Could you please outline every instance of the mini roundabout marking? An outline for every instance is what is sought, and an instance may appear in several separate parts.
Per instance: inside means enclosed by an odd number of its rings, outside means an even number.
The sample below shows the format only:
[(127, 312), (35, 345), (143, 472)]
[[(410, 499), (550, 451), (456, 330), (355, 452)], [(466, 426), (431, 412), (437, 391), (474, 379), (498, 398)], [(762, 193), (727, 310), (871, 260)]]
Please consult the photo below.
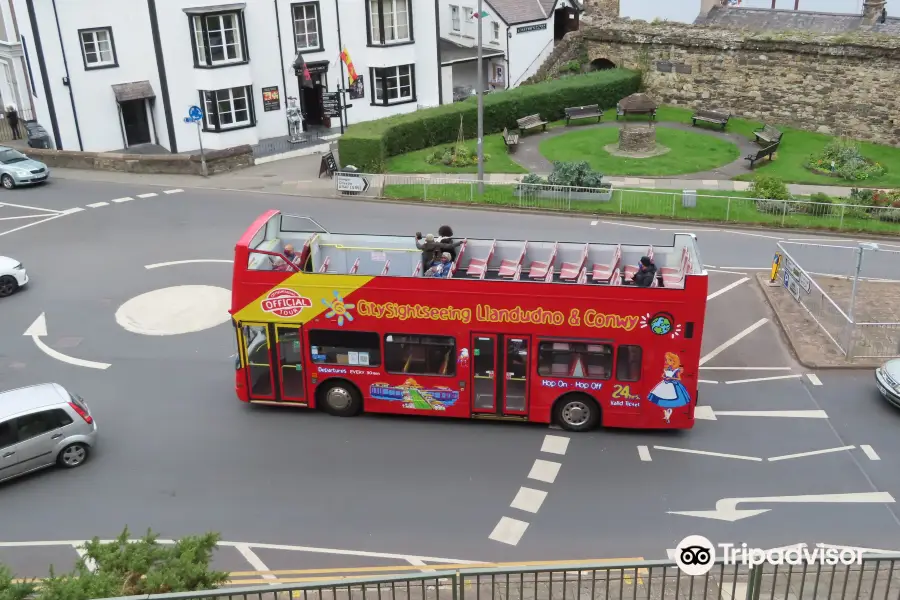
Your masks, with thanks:
[(115, 314), (116, 321), (124, 330), (137, 334), (151, 336), (168, 336), (199, 332), (227, 323), (230, 319), (231, 291), (218, 286), (198, 285), (180, 285), (153, 290), (134, 297), (122, 304)]

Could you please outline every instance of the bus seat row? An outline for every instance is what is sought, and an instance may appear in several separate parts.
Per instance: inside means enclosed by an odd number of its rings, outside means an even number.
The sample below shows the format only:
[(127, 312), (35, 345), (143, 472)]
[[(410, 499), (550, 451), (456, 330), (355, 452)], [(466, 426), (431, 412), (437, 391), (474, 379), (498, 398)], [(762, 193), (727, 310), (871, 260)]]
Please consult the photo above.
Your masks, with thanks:
[(676, 285), (684, 281), (685, 276), (690, 272), (692, 267), (691, 262), (690, 255), (687, 249), (683, 247), (680, 261), (678, 267), (661, 267), (660, 272), (664, 283), (667, 287)]
[(613, 276), (619, 265), (622, 254), (621, 245), (616, 245), (612, 251), (612, 255), (605, 259), (602, 252), (598, 249), (594, 250), (589, 258), (592, 264), (591, 271), (591, 279), (595, 282), (601, 282), (610, 283), (615, 279)]

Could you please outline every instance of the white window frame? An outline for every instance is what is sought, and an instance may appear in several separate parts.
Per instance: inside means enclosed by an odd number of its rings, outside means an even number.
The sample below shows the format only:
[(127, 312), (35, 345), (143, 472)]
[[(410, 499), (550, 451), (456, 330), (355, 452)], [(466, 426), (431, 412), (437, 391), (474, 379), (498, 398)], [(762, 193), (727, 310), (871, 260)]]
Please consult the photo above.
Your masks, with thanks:
[(450, 5), (450, 15), (451, 31), (458, 33), (461, 32), (461, 23), (460, 6), (456, 5)]
[[(371, 45), (387, 45), (403, 43), (412, 41), (411, 0), (368, 0), (367, 4), (369, 13), (370, 28)], [(381, 25), (379, 13), (379, 6), (384, 17), (384, 38), (381, 37)], [(403, 15), (402, 23), (397, 19), (397, 15)]]
[[(117, 62), (111, 28), (107, 27), (82, 30), (79, 32), (80, 42), (85, 68), (88, 69), (116, 66)], [(87, 48), (87, 44), (93, 44), (95, 49), (89, 52)], [(96, 58), (93, 61), (88, 57), (92, 55)], [(106, 48), (102, 48), (105, 43)]]
[[(232, 12), (192, 15), (191, 22), (194, 36), (196, 51), (195, 59), (199, 66), (217, 66), (245, 62), (244, 38), (242, 28), (243, 19), (239, 11)], [(217, 60), (212, 57), (214, 49), (221, 49), (223, 58)], [(214, 33), (218, 36), (220, 43), (211, 43)], [(227, 28), (225, 22), (226, 18), (231, 19), (231, 26)], [(227, 32), (232, 32), (232, 41), (227, 41)], [(206, 36), (204, 36), (204, 23), (206, 27)]]
[(464, 29), (463, 34), (467, 36), (474, 37), (473, 31), (475, 23), (472, 21), (480, 21), (480, 19), (473, 19), (473, 15), (475, 11), (474, 8), (463, 6), (462, 11), (466, 16), (465, 25)]
[(496, 21), (492, 21), (492, 41), (499, 42), (500, 38), (500, 24)]
[[(414, 64), (389, 67), (373, 69), (373, 80), (374, 90), (373, 99), (375, 104), (386, 105), (411, 101), (415, 98), (414, 77)], [(397, 96), (391, 99), (390, 95), (392, 89), (397, 90)], [(388, 81), (386, 90), (383, 84), (385, 77)], [(393, 73), (384, 73), (391, 70)], [(387, 92), (387, 98), (384, 97)]]
[[(250, 86), (240, 86), (238, 87), (202, 92), (204, 100), (204, 130), (209, 131), (220, 132), (254, 125), (253, 105)], [(223, 122), (223, 114), (228, 116), (228, 123)], [(243, 108), (236, 108), (236, 104), (243, 103)]]
[[(319, 29), (319, 2), (304, 2), (292, 5), (292, 18), (295, 43), (295, 48), (297, 51), (310, 50), (318, 50), (322, 48), (322, 33)], [(298, 25), (304, 23), (304, 32), (300, 33)], [(298, 13), (302, 11), (303, 14), (298, 19)]]

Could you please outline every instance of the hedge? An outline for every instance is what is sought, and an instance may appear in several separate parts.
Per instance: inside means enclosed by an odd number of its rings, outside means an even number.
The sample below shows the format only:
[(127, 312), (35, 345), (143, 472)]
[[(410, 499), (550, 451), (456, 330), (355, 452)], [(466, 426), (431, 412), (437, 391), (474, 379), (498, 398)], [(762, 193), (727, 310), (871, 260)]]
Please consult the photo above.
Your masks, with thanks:
[[(352, 125), (339, 140), (339, 153), (342, 165), (354, 165), (363, 172), (382, 173), (388, 157), (454, 141), (458, 138), (460, 121), (462, 116), (465, 138), (474, 138), (477, 134), (477, 99), (473, 97), (464, 101)], [(484, 130), (486, 134), (500, 132), (504, 127), (516, 128), (516, 119), (537, 113), (545, 120), (552, 121), (564, 118), (564, 108), (598, 103), (601, 109), (611, 108), (622, 98), (638, 91), (642, 79), (638, 72), (622, 69), (610, 69), (491, 93), (484, 96)]]

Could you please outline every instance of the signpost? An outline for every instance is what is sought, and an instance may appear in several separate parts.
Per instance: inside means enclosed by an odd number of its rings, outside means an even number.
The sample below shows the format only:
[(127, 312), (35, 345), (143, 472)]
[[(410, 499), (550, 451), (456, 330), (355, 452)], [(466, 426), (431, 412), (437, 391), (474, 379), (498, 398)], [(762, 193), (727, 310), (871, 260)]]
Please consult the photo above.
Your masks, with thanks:
[(185, 117), (184, 122), (188, 124), (196, 124), (201, 158), (201, 172), (202, 176), (207, 177), (208, 173), (202, 139), (201, 122), (203, 118), (203, 112), (201, 108), (195, 105), (189, 108), (187, 117)]
[(337, 173), (337, 190), (346, 195), (354, 195), (362, 193), (368, 190), (370, 185), (368, 179), (361, 175), (353, 174)]

